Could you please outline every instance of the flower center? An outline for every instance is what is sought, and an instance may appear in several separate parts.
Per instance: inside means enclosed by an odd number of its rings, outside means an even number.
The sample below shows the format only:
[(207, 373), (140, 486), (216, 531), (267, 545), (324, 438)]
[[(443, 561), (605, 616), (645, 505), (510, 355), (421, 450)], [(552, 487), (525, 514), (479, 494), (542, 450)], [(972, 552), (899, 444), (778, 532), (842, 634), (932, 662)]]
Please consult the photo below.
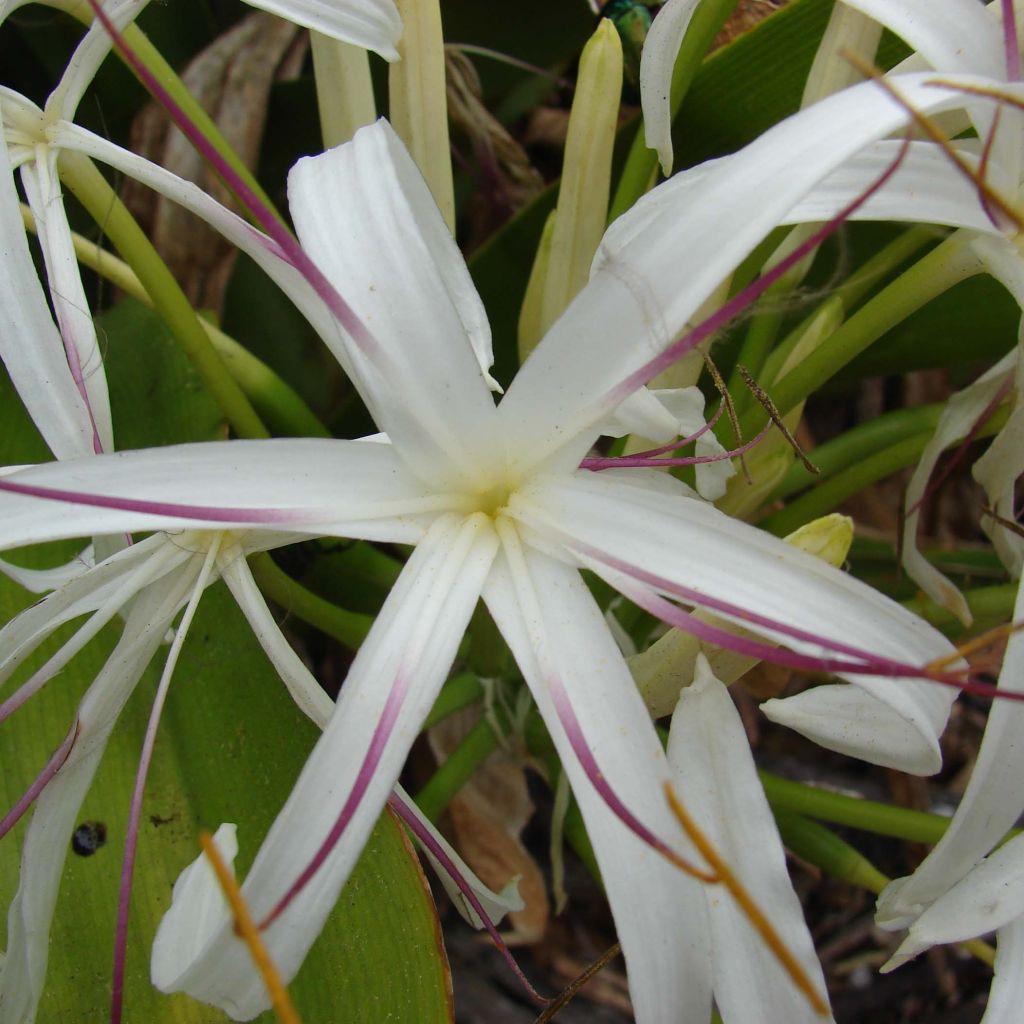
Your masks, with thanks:
[(508, 485), (499, 483), (475, 496), (474, 500), (477, 508), (481, 512), (493, 518), (497, 517), (508, 503), (512, 490)]

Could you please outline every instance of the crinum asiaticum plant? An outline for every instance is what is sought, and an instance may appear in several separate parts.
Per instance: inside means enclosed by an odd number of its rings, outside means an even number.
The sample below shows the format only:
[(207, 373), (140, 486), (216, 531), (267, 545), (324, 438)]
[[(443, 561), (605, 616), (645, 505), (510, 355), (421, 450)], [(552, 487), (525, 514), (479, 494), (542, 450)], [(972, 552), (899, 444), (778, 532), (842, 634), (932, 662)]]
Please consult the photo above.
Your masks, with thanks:
[[(739, 1021), (764, 994), (744, 980), (773, 962), (742, 933), (708, 922), (704, 885), (681, 872), (663, 855), (688, 848), (662, 797), (662, 784), (673, 775), (621, 656), (579, 570), (588, 568), (640, 606), (671, 623), (700, 629), (673, 601), (703, 606), (850, 678), (771, 705), (770, 714), (836, 750), (920, 772), (934, 771), (950, 693), (914, 676), (950, 648), (937, 633), (863, 585), (724, 515), (666, 475), (630, 469), (601, 474), (578, 468), (612, 412), (654, 400), (639, 386), (687, 345), (671, 344), (710, 293), (759, 239), (779, 222), (816, 218), (862, 192), (872, 177), (827, 180), (848, 157), (907, 121), (905, 110), (867, 87), (771, 132), (741, 154), (657, 190), (607, 235), (588, 285), (550, 331), (497, 407), (487, 386), (490, 348), (486, 316), (423, 181), (384, 122), (363, 131), (352, 143), (294, 168), (289, 203), (303, 248), (279, 237), (271, 242), (153, 168), (146, 176), (206, 214), (261, 259), (315, 323), (357, 386), (385, 440), (238, 442), (85, 458), (10, 474), (2, 480), (6, 547), (57, 537), (170, 530), (204, 575), (226, 549), (241, 555), (310, 535), (340, 535), (416, 546), (350, 672), (321, 740), (246, 879), (244, 892), (286, 977), (293, 975), (343, 884), (446, 674), (480, 596), (507, 640), (550, 730), (584, 813), (625, 949), (638, 1020), (708, 1019), (711, 995)], [(266, 1006), (266, 992), (201, 866), (183, 880), (154, 952), (154, 975), (161, 988), (182, 988), (245, 1019)], [(702, 673), (690, 700), (694, 722), (725, 723), (714, 680)], [(958, 106), (963, 97), (921, 75), (904, 84), (921, 106)], [(809, 974), (819, 973), (790, 894), (786, 935)], [(789, 1019), (811, 1012), (779, 979), (777, 1013)], [(762, 811), (750, 816), (748, 842), (780, 847)], [(145, 540), (106, 565), (107, 580), (148, 553)], [(766, 172), (781, 185), (767, 198), (754, 185)], [(738, 797), (751, 789), (749, 772), (732, 782)], [(773, 884), (786, 886), (781, 856), (775, 856)], [(83, 137), (59, 123), (52, 130), (66, 141)], [(131, 156), (106, 148), (110, 161), (131, 164)], [(752, 640), (736, 640), (746, 651), (768, 652)]]

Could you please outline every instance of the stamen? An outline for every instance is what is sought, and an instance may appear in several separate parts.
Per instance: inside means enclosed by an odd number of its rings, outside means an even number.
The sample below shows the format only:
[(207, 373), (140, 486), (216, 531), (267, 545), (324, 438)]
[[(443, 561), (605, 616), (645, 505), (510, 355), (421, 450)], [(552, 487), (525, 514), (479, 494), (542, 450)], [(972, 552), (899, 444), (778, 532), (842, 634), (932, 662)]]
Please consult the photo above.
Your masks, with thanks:
[(819, 993), (803, 968), (784, 943), (773, 926), (722, 857), (682, 804), (670, 783), (665, 783), (665, 795), (673, 812), (689, 839), (716, 873), (718, 879), (734, 898), (743, 914), (758, 933), (796, 986), (819, 1016), (826, 1017), (830, 1014), (828, 1004)]
[(890, 180), (900, 167), (909, 149), (910, 139), (908, 134), (894, 160), (878, 178), (863, 192), (789, 254), (734, 296), (710, 316), (678, 339), (611, 389), (604, 399), (604, 404), (615, 405), (625, 395), (631, 394), (691, 350), (726, 326), (734, 317), (743, 311), (792, 268), (841, 227), (846, 221)]
[(0, 822), (0, 840), (4, 837), (18, 822), (43, 790), (64, 765), (71, 753), (81, 728), (80, 723), (77, 719), (73, 726), (51, 757), (44, 768), (15, 805)]
[(986, 648), (1000, 640), (1005, 639), (1024, 629), (1024, 622), (1016, 623), (1011, 622), (990, 629), (958, 646), (954, 652), (931, 662), (927, 666), (930, 670), (939, 671), (960, 658), (965, 658), (978, 651)]
[(259, 930), (264, 930), (274, 923), (317, 872), (338, 842), (363, 798), (393, 730), (408, 691), (409, 673), (403, 662), (396, 675), (382, 713), (377, 723), (364, 759), (348, 797), (332, 827), (312, 858), (267, 916), (259, 922)]
[(737, 371), (752, 394), (768, 415), (769, 419), (777, 428), (791, 447), (805, 468), (813, 475), (820, 475), (820, 470), (807, 456), (789, 429), (770, 397), (761, 387), (743, 365), (737, 365)]
[[(727, 385), (716, 364), (707, 351), (702, 350), (701, 354), (706, 368), (720, 396), (719, 412), (724, 408), (728, 413), (729, 418), (737, 444), (743, 444), (742, 432), (736, 407)], [(740, 465), (745, 479), (748, 485), (753, 485), (753, 481), (745, 460), (740, 456)]]
[(394, 791), (389, 798), (388, 803), (405, 825), (430, 852), (433, 857), (453, 881), (482, 923), (504, 959), (524, 988), (531, 1000), (543, 1007), (552, 1001), (539, 994), (531, 984), (492, 920), (483, 907), (469, 883), (442, 847), (435, 841), (434, 837), (398, 794)]
[(257, 969), (263, 979), (274, 1010), (281, 1024), (301, 1024), (299, 1016), (292, 1003), (287, 990), (252, 918), (236, 880), (209, 833), (201, 832), (200, 839), (204, 853), (208, 858), (224, 894), (231, 907), (236, 923), (236, 931), (245, 941)]
[[(636, 455), (585, 459), (581, 461), (580, 468), (595, 471), (617, 468), (655, 468), (700, 465), (739, 458), (765, 439), (772, 424), (768, 424), (749, 442), (731, 450), (709, 455), (672, 458), (655, 458), (647, 457), (642, 453)], [(675, 447), (682, 447), (684, 442), (678, 442)]]
[(580, 989), (621, 953), (621, 945), (616, 942), (569, 984), (549, 1005), (541, 1015), (536, 1018), (533, 1024), (549, 1024), (555, 1017), (576, 995)]
[(158, 726), (176, 664), (200, 599), (210, 579), (224, 534), (216, 534), (212, 539), (169, 651), (153, 702), (138, 765), (131, 801), (120, 881), (116, 922), (110, 1024), (120, 1024), (122, 1018), (124, 977), (127, 949), (128, 915), (145, 786), (156, 740)]
[(308, 517), (310, 510), (264, 508), (216, 507), (144, 500), (122, 497), (115, 497), (19, 483), (9, 478), (0, 478), (0, 490), (32, 497), (80, 505), (131, 512), (137, 512), (174, 518), (197, 519), (213, 522), (234, 522), (264, 524), (271, 523), (284, 523)]

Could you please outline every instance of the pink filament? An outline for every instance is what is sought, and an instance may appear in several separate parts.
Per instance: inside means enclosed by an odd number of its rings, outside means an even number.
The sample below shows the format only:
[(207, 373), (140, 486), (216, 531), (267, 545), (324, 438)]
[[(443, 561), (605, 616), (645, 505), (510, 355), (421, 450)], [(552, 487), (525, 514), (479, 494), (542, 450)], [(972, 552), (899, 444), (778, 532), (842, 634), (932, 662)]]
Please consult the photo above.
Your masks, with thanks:
[(720, 309), (628, 376), (608, 393), (603, 404), (610, 406), (616, 405), (699, 344), (713, 335), (749, 306), (779, 279), (835, 232), (862, 206), (891, 179), (902, 163), (908, 151), (910, 139), (907, 135), (896, 158), (872, 185), (811, 236), (802, 244), (723, 305)]
[(80, 724), (77, 720), (64, 739), (52, 755), (44, 768), (15, 805), (0, 822), (0, 840), (4, 837), (24, 815), (40, 794), (65, 764), (74, 746), (80, 731)]
[(409, 672), (403, 665), (397, 673), (380, 718), (377, 723), (366, 754), (350, 793), (343, 807), (331, 829), (310, 861), (267, 916), (258, 925), (261, 931), (267, 929), (287, 908), (314, 876), (334, 848), (348, 826), (364, 796), (393, 730), (408, 690)]
[(0, 490), (18, 494), (72, 504), (130, 512), (136, 512), (175, 518), (194, 519), (220, 523), (233, 523), (280, 524), (308, 518), (309, 510), (204, 506), (99, 495), (20, 483), (11, 478), (2, 478), (0, 482)]
[(551, 1001), (540, 995), (529, 981), (500, 934), (496, 926), (484, 909), (471, 886), (443, 848), (435, 840), (431, 833), (416, 816), (397, 792), (392, 792), (388, 802), (406, 826), (427, 849), (452, 880), (480, 919), (505, 961), (523, 986), (529, 997), (539, 1005), (546, 1005)]

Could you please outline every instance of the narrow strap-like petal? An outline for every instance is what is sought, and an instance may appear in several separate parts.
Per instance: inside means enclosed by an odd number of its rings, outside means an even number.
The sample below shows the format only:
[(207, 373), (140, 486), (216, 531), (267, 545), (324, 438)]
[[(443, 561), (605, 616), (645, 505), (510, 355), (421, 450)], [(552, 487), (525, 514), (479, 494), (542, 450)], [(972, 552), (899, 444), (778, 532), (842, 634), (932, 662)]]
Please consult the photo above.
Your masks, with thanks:
[(640, 87), (646, 145), (657, 152), (663, 174), (668, 176), (672, 173), (673, 151), (671, 132), (671, 85), (676, 58), (693, 14), (698, 6), (698, 0), (668, 0), (659, 11), (644, 42), (640, 72)]
[(68, 757), (40, 795), (23, 843), (19, 887), (8, 913), (8, 935), (2, 979), (3, 998), (0, 1002), (0, 1023), (17, 1024), (33, 1020), (44, 983), (48, 957), (49, 931), (69, 844), (68, 838), (75, 826), (81, 806), (119, 714), (185, 598), (193, 581), (193, 573), (186, 571), (173, 578), (156, 584), (134, 606), (121, 638), (79, 706), (77, 718), (78, 731)]
[(245, 0), (251, 5), (333, 38), (372, 50), (391, 62), (399, 57), (396, 46), (402, 31), (401, 19), (393, 0)]
[[(679, 871), (627, 826), (594, 785), (603, 782), (627, 810), (662, 841), (688, 852), (688, 845), (662, 793), (670, 772), (654, 728), (607, 626), (578, 572), (535, 551), (523, 550), (523, 565), (515, 572), (504, 555), (496, 565), (483, 597), (528, 683), (553, 740), (585, 820), (626, 960), (636, 1021), (647, 1024), (706, 1024), (709, 1017), (711, 977), (704, 895), (700, 884)], [(598, 781), (582, 762), (576, 744), (582, 741), (602, 776)]]
[(70, 375), (60, 336), (50, 314), (28, 247), (10, 167), (2, 120), (0, 122), (0, 255), (4, 269), (0, 277), (0, 356), (23, 403), (52, 452), (60, 459), (93, 453), (93, 429), (87, 408)]
[(387, 122), (380, 121), (357, 132), (352, 141), (319, 156), (300, 160), (289, 174), (289, 204), (302, 245), (364, 323), (379, 348), (376, 357), (356, 350), (349, 354), (378, 423), (414, 469), (426, 478), (478, 476), (494, 456), (494, 406), (485, 381), (485, 364), (489, 365), (491, 342), (486, 316), (464, 263), (416, 166)]
[[(642, 589), (649, 587), (714, 610), (789, 647), (819, 656), (849, 644), (878, 658), (914, 667), (952, 653), (952, 647), (937, 631), (867, 585), (776, 538), (729, 517), (705, 502), (647, 491), (581, 471), (568, 480), (551, 480), (512, 500), (515, 514), (547, 537), (600, 563), (613, 581), (616, 572)], [(792, 698), (763, 705), (764, 711), (823, 744), (846, 753), (920, 773), (934, 772), (941, 763), (937, 742), (956, 691), (918, 679), (893, 680), (843, 672), (856, 686), (818, 687)], [(798, 703), (799, 718), (788, 710)]]
[[(800, 903), (789, 878), (783, 846), (757, 774), (743, 725), (726, 687), (711, 673), (704, 655), (700, 655), (693, 684), (683, 689), (673, 716), (668, 751), (677, 791), (687, 810), (763, 912), (821, 995), (825, 994), (825, 982)], [(757, 1020), (794, 1024), (822, 1019), (798, 989), (728, 893), (708, 890), (715, 1002), (725, 1024), (744, 1024)]]
[(0, 477), (0, 549), (58, 538), (157, 529), (250, 527), (269, 532), (279, 544), (280, 533), (327, 534), (415, 543), (436, 511), (451, 507), (456, 498), (434, 495), (408, 473), (389, 445), (324, 439), (279, 439), (266, 441), (233, 440), (118, 453), (43, 465)]
[[(410, 747), (445, 678), (492, 561), (497, 543), (483, 516), (461, 520), (450, 517), (438, 521), (412, 555), (353, 664), (331, 718), (259, 852), (241, 891), (257, 921), (273, 916), (262, 933), (271, 956), (286, 981), (293, 977), (331, 910), (393, 786)], [(187, 891), (176, 891), (172, 907), (162, 922), (153, 949), (153, 982), (164, 991), (182, 990), (226, 1010), (236, 1019), (247, 1021), (269, 1006), (265, 988), (223, 905), (201, 934), (196, 934)], [(296, 891), (295, 882), (311, 871), (305, 885)], [(283, 910), (281, 900), (293, 893)]]
[(42, 149), (37, 163), (23, 165), (21, 173), (27, 199), (33, 214), (46, 270), (48, 289), (65, 349), (69, 373), (86, 406), (94, 436), (92, 447), (97, 452), (114, 450), (113, 432), (105, 370), (94, 323), (80, 274), (56, 168), (57, 152), (47, 147)]
[[(912, 875), (889, 885), (879, 899), (878, 916), (880, 923), (889, 927), (903, 927), (966, 875), (1009, 832), (1024, 808), (1024, 704), (1017, 701), (996, 699), (993, 703), (969, 784), (950, 825), (939, 842)], [(1020, 693), (1024, 690), (1024, 636), (1014, 631), (1008, 642), (999, 681), (1000, 692)], [(1024, 590), (1023, 586), (1018, 592), (1013, 618), (1016, 623), (1024, 620)]]

